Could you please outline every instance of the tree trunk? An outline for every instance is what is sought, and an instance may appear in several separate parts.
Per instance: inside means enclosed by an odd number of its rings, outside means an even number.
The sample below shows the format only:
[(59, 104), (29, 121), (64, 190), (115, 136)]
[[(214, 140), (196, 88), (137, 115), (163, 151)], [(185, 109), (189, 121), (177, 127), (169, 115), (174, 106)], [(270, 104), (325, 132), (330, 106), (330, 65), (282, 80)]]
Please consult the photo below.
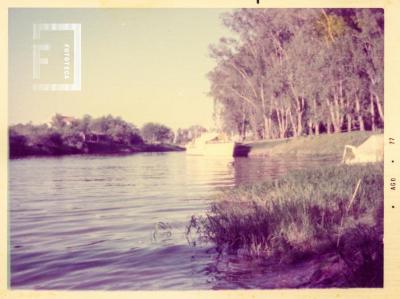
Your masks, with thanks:
[(246, 115), (244, 111), (243, 110), (242, 125), (240, 135), (242, 141), (244, 141), (246, 137)]
[(304, 110), (305, 102), (304, 98), (303, 97), (299, 97), (301, 98), (298, 98), (298, 102), (297, 117), (297, 128), (298, 132), (297, 135), (299, 136), (301, 135), (303, 131), (302, 118)]
[(356, 110), (357, 118), (359, 125), (359, 130), (361, 131), (365, 131), (365, 126), (363, 117), (361, 112), (360, 105), (360, 100), (358, 96), (356, 96)]
[(282, 119), (280, 110), (276, 108), (275, 110), (277, 118), (278, 125), (279, 135), (280, 137), (282, 133)]
[(302, 112), (298, 112), (297, 115), (297, 136), (300, 136), (301, 135), (303, 130), (302, 125)]
[(315, 128), (315, 134), (317, 137), (320, 133), (320, 128), (319, 127), (320, 123), (316, 121), (314, 124)]
[(328, 120), (327, 125), (327, 133), (329, 134), (333, 133), (331, 131), (331, 127), (332, 125), (330, 120)]
[(347, 132), (351, 132), (352, 122), (352, 118), (350, 114), (347, 114)]
[(264, 113), (263, 117), (264, 123), (264, 139), (270, 139), (271, 135), (270, 137), (270, 124), (267, 116)]
[(269, 134), (270, 128), (269, 130), (269, 125), (266, 113), (266, 109), (264, 93), (264, 85), (262, 81), (261, 83), (260, 89), (259, 91), (260, 95), (263, 119), (263, 139), (269, 139)]
[(297, 126), (295, 121), (294, 121), (292, 112), (290, 110), (289, 115), (289, 119), (292, 126), (293, 136), (295, 137), (299, 136), (297, 135), (298, 133)]
[(317, 114), (318, 113), (317, 110), (317, 104), (316, 97), (314, 97), (313, 100), (313, 104), (314, 124), (313, 123), (314, 129), (314, 133), (315, 135), (319, 135), (319, 122), (315, 119), (318, 117)]
[(382, 121), (383, 124), (384, 122), (384, 116), (382, 106), (380, 102), (380, 101), (379, 97), (375, 94), (374, 93), (375, 98), (376, 106), (377, 104), (378, 111), (380, 118)]
[(270, 117), (267, 118), (267, 119), (269, 131), (268, 132), (269, 137), (272, 139), (274, 138), (272, 122)]
[(255, 140), (260, 140), (260, 136), (259, 131), (257, 127), (253, 128), (253, 133)]
[[(330, 120), (328, 124), (331, 124), (333, 125), (333, 131), (335, 132), (340, 131), (340, 111), (339, 103), (336, 96), (334, 96), (334, 101), (332, 104), (327, 98), (326, 101), (330, 114)], [(330, 125), (328, 126), (331, 127)]]
[(375, 113), (373, 97), (372, 92), (370, 95), (370, 105), (371, 121), (371, 130), (374, 131), (375, 131), (376, 127), (375, 129)]
[(340, 124), (339, 126), (335, 120), (334, 122), (332, 122), (333, 133), (341, 132), (340, 131)]

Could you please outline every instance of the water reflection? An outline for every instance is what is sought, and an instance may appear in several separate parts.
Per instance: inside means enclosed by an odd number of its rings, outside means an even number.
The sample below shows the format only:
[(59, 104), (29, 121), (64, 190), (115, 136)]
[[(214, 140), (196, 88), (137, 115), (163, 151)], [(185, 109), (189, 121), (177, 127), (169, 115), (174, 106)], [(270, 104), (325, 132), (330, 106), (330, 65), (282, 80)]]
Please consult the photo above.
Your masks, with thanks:
[(313, 158), (295, 157), (283, 157), (278, 158), (265, 157), (235, 158), (234, 163), (234, 184), (237, 185), (259, 182), (271, 179), (275, 179), (291, 171), (309, 168), (319, 167), (322, 165), (339, 163), (340, 159), (335, 156), (322, 156)]
[(264, 287), (267, 268), (256, 261), (246, 261), (232, 257), (224, 259), (210, 247), (189, 247), (185, 238), (185, 229), (192, 215), (204, 213), (209, 205), (211, 197), (221, 188), (250, 183), (280, 176), (290, 170), (337, 162), (332, 158), (319, 160), (244, 158), (232, 159), (192, 156), (181, 153), (164, 153), (160, 154), (142, 154), (127, 156), (73, 156), (69, 157), (10, 160), (9, 177), (10, 236), (11, 250), (11, 287), (16, 288), (72, 289), (198, 289)]

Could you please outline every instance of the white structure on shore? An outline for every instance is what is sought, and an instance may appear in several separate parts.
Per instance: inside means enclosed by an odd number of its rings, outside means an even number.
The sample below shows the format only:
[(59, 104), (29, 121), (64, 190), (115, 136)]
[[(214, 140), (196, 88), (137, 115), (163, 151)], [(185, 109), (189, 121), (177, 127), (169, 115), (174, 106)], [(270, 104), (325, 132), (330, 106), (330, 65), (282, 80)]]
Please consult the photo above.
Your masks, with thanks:
[(364, 143), (357, 147), (350, 145), (345, 145), (342, 159), (342, 163), (349, 164), (361, 163), (376, 162), (383, 161), (384, 153), (384, 134), (379, 134), (377, 135), (373, 135), (368, 138)]

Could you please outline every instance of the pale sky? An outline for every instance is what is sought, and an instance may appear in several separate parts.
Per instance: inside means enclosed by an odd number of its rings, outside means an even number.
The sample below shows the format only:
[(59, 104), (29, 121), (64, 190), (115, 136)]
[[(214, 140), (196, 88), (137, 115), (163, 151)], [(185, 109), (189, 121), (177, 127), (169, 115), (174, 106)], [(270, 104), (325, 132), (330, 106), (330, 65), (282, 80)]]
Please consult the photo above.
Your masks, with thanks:
[[(9, 124), (30, 122), (39, 123), (48, 122), (55, 113), (77, 117), (89, 114), (95, 117), (110, 114), (121, 117), (139, 127), (149, 121), (153, 121), (163, 123), (175, 129), (197, 124), (209, 127), (213, 125), (212, 117), (213, 101), (207, 94), (209, 90), (209, 83), (206, 74), (214, 67), (214, 61), (208, 57), (208, 46), (229, 33), (222, 25), (220, 14), (228, 10), (216, 9), (10, 9), (9, 14)], [(80, 23), (82, 30), (82, 91), (32, 91), (33, 47), (33, 23)], [(60, 74), (60, 65), (54, 66), (54, 59), (49, 53), (40, 55), (49, 58), (49, 64), (40, 66), (42, 74)], [(51, 36), (55, 42), (67, 37), (61, 33), (57, 37)], [(60, 49), (53, 47), (53, 53)], [(43, 34), (41, 38), (50, 38)]]

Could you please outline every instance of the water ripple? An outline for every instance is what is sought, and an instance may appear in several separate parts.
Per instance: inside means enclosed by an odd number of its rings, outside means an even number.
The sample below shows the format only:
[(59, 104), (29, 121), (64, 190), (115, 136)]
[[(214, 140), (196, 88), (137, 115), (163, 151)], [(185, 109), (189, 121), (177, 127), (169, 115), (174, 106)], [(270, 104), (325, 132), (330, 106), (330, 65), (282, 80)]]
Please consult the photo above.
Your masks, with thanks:
[(219, 254), (209, 247), (189, 247), (184, 234), (186, 225), (192, 215), (204, 213), (212, 196), (222, 188), (276, 177), (285, 173), (289, 170), (333, 162), (332, 158), (322, 161), (307, 161), (299, 160), (287, 161), (252, 158), (237, 159), (233, 165), (226, 159), (188, 156), (184, 153), (164, 153), (159, 155), (142, 154), (128, 156), (80, 156), (10, 160), (9, 190), (11, 261), (11, 287), (25, 289), (207, 289), (265, 287), (266, 275), (265, 267), (254, 261), (245, 261), (234, 258), (220, 260)]

